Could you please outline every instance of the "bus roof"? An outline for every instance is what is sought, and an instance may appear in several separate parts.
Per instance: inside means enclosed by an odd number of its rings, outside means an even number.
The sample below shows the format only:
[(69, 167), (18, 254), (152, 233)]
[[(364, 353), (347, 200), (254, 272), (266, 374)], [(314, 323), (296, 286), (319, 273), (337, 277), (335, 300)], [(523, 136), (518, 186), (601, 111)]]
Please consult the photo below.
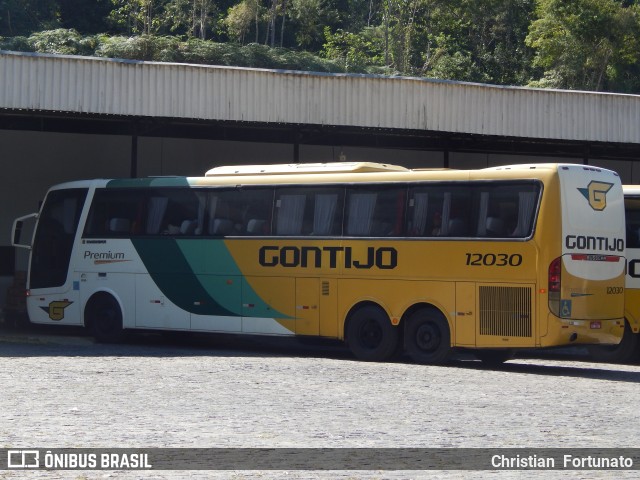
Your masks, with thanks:
[(370, 162), (331, 162), (327, 163), (276, 164), (268, 165), (236, 165), (215, 167), (206, 172), (206, 177), (219, 176), (228, 176), (257, 175), (268, 174), (272, 175), (279, 174), (338, 173), (390, 172), (397, 171), (410, 171), (407, 168), (395, 165)]
[[(160, 177), (99, 179), (68, 182), (52, 186), (53, 189), (97, 187), (122, 188), (201, 186), (222, 186), (317, 183), (424, 181), (495, 180), (497, 172), (501, 172), (499, 177), (506, 179), (543, 179), (552, 176), (560, 169), (608, 170), (586, 165), (557, 163), (509, 165), (469, 170), (438, 168), (433, 169), (425, 168), (409, 169), (398, 165), (369, 162), (329, 162), (319, 163), (221, 166), (209, 170), (204, 177)], [(625, 191), (629, 192), (631, 187), (625, 187)]]

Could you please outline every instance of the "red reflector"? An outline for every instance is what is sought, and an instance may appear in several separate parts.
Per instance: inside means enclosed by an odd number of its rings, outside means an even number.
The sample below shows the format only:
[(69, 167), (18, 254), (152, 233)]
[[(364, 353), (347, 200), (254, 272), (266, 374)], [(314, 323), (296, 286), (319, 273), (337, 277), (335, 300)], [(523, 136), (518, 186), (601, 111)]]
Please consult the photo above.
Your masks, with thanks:
[(590, 323), (590, 328), (593, 329), (601, 329), (601, 322), (597, 321), (594, 321)]

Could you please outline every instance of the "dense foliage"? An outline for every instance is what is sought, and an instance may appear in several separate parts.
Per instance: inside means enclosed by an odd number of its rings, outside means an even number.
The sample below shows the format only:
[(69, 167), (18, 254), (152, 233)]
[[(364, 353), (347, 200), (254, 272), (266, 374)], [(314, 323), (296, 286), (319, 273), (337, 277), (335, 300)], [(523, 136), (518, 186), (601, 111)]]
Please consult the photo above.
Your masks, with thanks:
[(497, 84), (640, 93), (640, 0), (0, 0), (0, 49), (135, 59), (336, 72), (349, 72), (420, 76)]

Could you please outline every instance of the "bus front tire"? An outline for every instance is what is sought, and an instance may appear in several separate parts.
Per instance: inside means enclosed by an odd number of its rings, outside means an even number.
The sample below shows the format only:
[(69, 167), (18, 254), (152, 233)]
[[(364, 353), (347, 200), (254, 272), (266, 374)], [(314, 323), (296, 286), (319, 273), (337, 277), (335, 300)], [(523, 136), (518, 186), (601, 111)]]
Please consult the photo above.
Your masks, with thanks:
[(350, 349), (356, 358), (366, 361), (384, 361), (391, 357), (396, 351), (398, 343), (398, 329), (392, 325), (388, 316), (380, 307), (369, 305), (356, 310), (348, 320), (346, 335), (347, 342)]
[(100, 343), (115, 343), (121, 340), (123, 335), (122, 313), (119, 304), (112, 295), (101, 293), (92, 297), (87, 304), (85, 310), (85, 324), (88, 324), (93, 335), (96, 341)]
[(405, 330), (405, 349), (408, 354), (415, 362), (423, 364), (441, 364), (445, 363), (449, 360), (451, 353), (450, 329), (447, 320), (441, 312), (432, 308), (424, 308), (414, 312), (406, 319)]

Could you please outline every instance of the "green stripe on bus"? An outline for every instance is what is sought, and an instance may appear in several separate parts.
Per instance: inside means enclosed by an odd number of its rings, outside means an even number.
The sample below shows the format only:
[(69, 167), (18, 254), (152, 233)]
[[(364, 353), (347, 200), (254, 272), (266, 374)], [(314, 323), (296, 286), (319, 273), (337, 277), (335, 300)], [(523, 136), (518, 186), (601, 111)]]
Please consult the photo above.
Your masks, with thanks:
[(241, 305), (248, 303), (252, 304), (251, 317), (279, 318), (288, 319), (294, 318), (279, 311), (262, 299), (258, 292), (249, 285), (244, 276), (226, 245), (225, 240), (199, 239), (176, 239), (177, 244), (186, 260), (190, 265), (191, 271), (196, 272), (196, 277), (202, 286), (217, 303), (235, 311), (237, 315), (249, 316)]
[(132, 242), (152, 279), (165, 296), (172, 302), (182, 309), (191, 313), (203, 315), (240, 316), (239, 311), (233, 311), (224, 307), (212, 297), (208, 291), (201, 285), (174, 238), (151, 238), (147, 239), (139, 238), (133, 238)]
[[(152, 279), (167, 298), (179, 307), (191, 313), (202, 315), (231, 316), (243, 316), (242, 297), (249, 298), (254, 305), (251, 313), (251, 317), (292, 318), (272, 308), (262, 300), (258, 294), (247, 283), (241, 281), (243, 276), (225, 245), (223, 240), (212, 240), (161, 238), (135, 238), (131, 240)], [(201, 264), (207, 256), (215, 266), (215, 273), (206, 273), (206, 267)], [(236, 282), (232, 286), (227, 285), (228, 278), (235, 278)]]

